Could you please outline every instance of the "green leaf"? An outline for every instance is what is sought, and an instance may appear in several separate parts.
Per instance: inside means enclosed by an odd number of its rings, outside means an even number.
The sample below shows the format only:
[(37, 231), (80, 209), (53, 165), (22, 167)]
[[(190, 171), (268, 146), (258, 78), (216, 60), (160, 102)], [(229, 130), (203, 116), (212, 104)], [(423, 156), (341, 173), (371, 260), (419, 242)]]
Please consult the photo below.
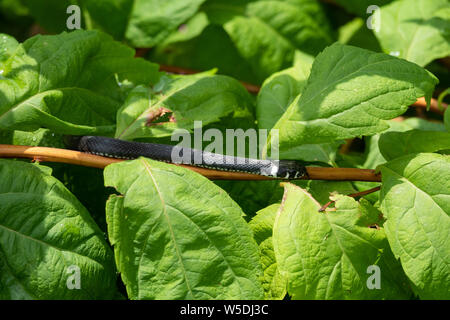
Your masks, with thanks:
[(161, 42), (173, 31), (181, 24), (187, 20), (195, 14), (200, 6), (205, 0), (166, 0), (162, 2), (159, 0), (134, 0), (127, 27), (125, 35), (127, 40), (135, 47), (151, 47)]
[(450, 132), (427, 131), (415, 130), (411, 130), (406, 132), (388, 132), (381, 135), (378, 143), (381, 152), (385, 159), (391, 160), (408, 154), (426, 152), (435, 152), (443, 150), (450, 149)]
[(242, 217), (243, 213), (237, 204), (229, 198), (225, 192), (205, 178), (187, 169), (143, 158), (110, 165), (104, 171), (106, 186), (114, 186), (122, 195), (112, 195), (108, 202), (107, 209), (108, 232), (115, 251), (116, 261), (130, 299), (260, 299), (263, 293), (259, 279), (262, 273), (258, 255), (258, 248), (254, 240), (250, 229)]
[[(157, 83), (154, 89), (158, 92), (152, 95), (152, 90), (142, 86), (136, 87), (129, 95), (123, 106), (118, 110), (117, 117), (118, 124), (115, 136), (122, 139), (132, 139), (136, 138), (169, 136), (177, 128), (194, 129), (194, 121), (202, 121), (203, 126), (216, 121), (229, 114), (242, 109), (247, 110), (251, 109), (252, 101), (250, 95), (238, 81), (230, 77), (219, 75), (213, 75), (210, 71), (204, 73), (186, 76), (178, 76), (171, 79), (164, 77), (161, 86)], [(167, 116), (171, 114), (172, 120)], [(163, 114), (168, 118), (165, 120)]]
[(57, 133), (74, 134), (112, 134), (115, 121), (115, 114), (122, 100), (121, 83), (127, 81), (135, 84), (146, 83), (156, 83), (159, 78), (158, 66), (141, 59), (133, 59), (134, 50), (114, 41), (107, 35), (94, 31), (77, 31), (54, 36), (36, 36), (19, 45), (13, 55), (0, 64), (3, 79), (0, 83), (0, 129), (13, 129), (30, 131), (45, 127)]
[(254, 0), (207, 0), (202, 6), (202, 10), (207, 14), (208, 18), (213, 24), (222, 25), (231, 20), (238, 15), (245, 16), (246, 6), (251, 3), (256, 1)]
[(251, 83), (259, 83), (263, 80), (257, 79), (248, 62), (243, 59), (240, 55), (229, 36), (221, 26), (215, 25), (208, 25), (199, 36), (187, 41), (182, 41), (174, 43), (160, 45), (150, 52), (150, 59), (161, 64), (172, 65), (197, 70), (208, 70), (213, 68), (217, 68), (219, 73), (229, 75), (243, 81), (247, 81)]
[(309, 79), (302, 95), (290, 105), (287, 111), (277, 123), (274, 128), (279, 130), (279, 138), (280, 152), (304, 144), (326, 143), (339, 139), (345, 139), (363, 135), (370, 135), (387, 129), (388, 125), (385, 120), (393, 118), (405, 112), (408, 106), (414, 102), (420, 97), (425, 96), (429, 99), (434, 88), (438, 81), (431, 73), (409, 62), (386, 55), (336, 43), (326, 49), (315, 59)]
[[(89, 212), (96, 223), (105, 235), (107, 231), (106, 223), (105, 206), (108, 198), (114, 191), (110, 188), (105, 188), (104, 186), (103, 171), (96, 168), (82, 166), (78, 166), (59, 163), (47, 163), (53, 170), (53, 176), (62, 182), (65, 186), (79, 201)], [(85, 182), (89, 180), (89, 184)]]
[(281, 204), (274, 204), (258, 212), (254, 218), (248, 223), (254, 233), (254, 237), (259, 246), (261, 262), (264, 272), (262, 283), (265, 294), (265, 299), (272, 300), (280, 300), (284, 298), (286, 294), (287, 281), (280, 273), (277, 266), (272, 240), (272, 232), (273, 226), (277, 212)]
[(426, 65), (435, 59), (445, 57), (450, 55), (450, 3), (446, 0), (399, 0), (381, 9), (380, 31), (376, 34), (385, 52), (395, 55), (422, 66)]
[(415, 290), (422, 299), (450, 299), (450, 294), (448, 289), (450, 285), (450, 271), (449, 267), (450, 255), (450, 242), (448, 236), (448, 231), (450, 227), (450, 157), (436, 154), (416, 154), (396, 159), (381, 166), (382, 178), (382, 186), (380, 199), (382, 209), (387, 219), (385, 226), (387, 236), (393, 252), (400, 261), (406, 274), (414, 285)]
[(274, 74), (264, 81), (257, 98), (256, 110), (258, 125), (259, 128), (266, 129), (271, 129), (293, 101), (302, 91), (309, 76), (313, 60), (310, 56), (303, 55), (300, 62), (293, 67), (287, 69)]
[[(0, 50), (0, 63), (2, 63), (8, 59), (11, 55), (13, 55), (19, 44), (16, 40), (15, 38), (6, 34), (0, 33), (0, 46), (3, 50)], [(0, 69), (0, 80), (3, 79), (3, 75), (4, 71), (3, 69)]]
[(207, 16), (204, 12), (199, 12), (190, 19), (184, 24), (180, 26), (177, 30), (171, 33), (164, 41), (161, 45), (167, 45), (173, 43), (181, 42), (190, 40), (200, 35), (207, 26), (208, 26), (209, 22)]
[[(115, 285), (116, 277), (112, 252), (105, 240), (103, 234), (94, 222), (87, 211), (63, 185), (49, 174), (49, 168), (17, 161), (0, 160), (0, 299), (111, 299), (116, 292)], [(80, 289), (69, 289), (68, 285), (73, 283), (70, 277), (75, 274), (72, 268), (78, 267), (80, 272)]]
[[(411, 118), (404, 119), (406, 120), (399, 122), (400, 126), (404, 128), (403, 132), (409, 130), (406, 128), (428, 131), (445, 131), (445, 126), (441, 122), (437, 122), (432, 120), (427, 120), (420, 118), (415, 117), (411, 117)], [(400, 131), (402, 130), (397, 129), (394, 131)]]
[(248, 3), (245, 10), (245, 16), (237, 15), (223, 25), (239, 52), (251, 65), (254, 72), (261, 81), (275, 72), (289, 67), (293, 62), (296, 49), (314, 56), (333, 41), (329, 27), (321, 8), (317, 2), (309, 0), (299, 0), (275, 1), (266, 0)]
[(223, 26), (230, 36), (242, 57), (249, 63), (253, 71), (260, 81), (264, 79), (276, 71), (284, 69), (290, 66), (294, 58), (295, 49), (286, 39), (279, 36), (277, 32), (255, 17), (245, 18), (247, 17), (237, 17)]
[[(125, 40), (125, 34), (130, 26), (135, 23), (134, 16), (134, 12), (137, 8), (134, 7), (135, 3), (137, 6), (146, 1), (128, 0), (84, 0), (80, 3), (83, 16), (81, 22), (84, 24), (86, 29), (91, 29), (93, 28), (101, 30), (109, 34), (118, 40)], [(147, 15), (151, 16), (152, 12), (146, 12)], [(157, 32), (157, 28), (151, 31)], [(64, 13), (65, 18), (69, 16)], [(65, 25), (64, 28), (58, 32), (65, 30)]]
[(320, 204), (325, 204), (331, 199), (329, 198), (339, 194), (350, 194), (358, 192), (353, 186), (351, 182), (347, 181), (329, 181), (315, 180), (311, 180), (306, 188), (307, 192), (311, 194)]
[[(390, 127), (383, 134), (389, 132), (403, 132), (415, 129), (417, 130), (432, 131), (445, 131), (445, 128), (442, 123), (438, 123), (429, 121), (419, 118), (412, 117), (404, 120), (400, 122), (392, 120), (388, 122)], [(386, 160), (381, 153), (379, 147), (379, 139), (382, 134), (377, 134), (366, 138), (366, 159), (364, 163), (360, 168), (375, 169), (379, 165), (385, 163)]]
[[(205, 0), (166, 0), (162, 2), (157, 0), (84, 0), (79, 3), (82, 13), (80, 18), (83, 28), (90, 29), (99, 29), (110, 34), (118, 40), (126, 40), (135, 47), (151, 47), (165, 40), (169, 34), (175, 30), (180, 25), (194, 15)], [(31, 14), (48, 32), (59, 33), (67, 30), (67, 21), (71, 14), (66, 13), (67, 9), (74, 2), (69, 0), (42, 0), (38, 2), (31, 0), (22, 0), (30, 10)]]
[[(313, 61), (312, 57), (298, 52), (296, 64), (292, 67), (274, 74), (265, 81), (262, 86), (257, 98), (256, 111), (259, 128), (267, 129), (271, 129), (285, 112), (288, 107), (294, 100), (299, 98), (309, 76), (311, 67)], [(343, 142), (336, 142), (327, 144), (308, 144), (294, 147), (287, 150), (282, 150), (280, 154), (281, 158), (286, 159), (301, 160), (309, 162), (322, 162), (333, 165), (336, 157), (337, 148)]]
[[(375, 229), (369, 227), (375, 224), (379, 225), (381, 221), (380, 213), (366, 201), (357, 202), (351, 198), (343, 196), (336, 196), (335, 209), (329, 209), (323, 213), (318, 212), (320, 205), (312, 196), (302, 189), (286, 182), (282, 204), (275, 221), (273, 232), (273, 243), (277, 262), (280, 273), (288, 278), (288, 293), (294, 299), (401, 299), (410, 296), (405, 286), (406, 280), (392, 254), (382, 228)], [(381, 290), (369, 289), (368, 284), (371, 280), (368, 268), (374, 265), (378, 266), (380, 270)]]
[(307, 162), (321, 162), (326, 163), (332, 166), (336, 166), (335, 160), (336, 158), (339, 146), (345, 142), (342, 141), (335, 141), (337, 142), (318, 144), (305, 144), (289, 148), (280, 150), (280, 158), (284, 159), (301, 160)]
[(60, 148), (64, 148), (66, 147), (63, 141), (63, 136), (59, 134), (56, 134), (47, 129), (39, 129), (33, 132), (17, 131), (0, 131), (0, 143), (3, 144), (21, 145), (30, 146), (38, 146)]

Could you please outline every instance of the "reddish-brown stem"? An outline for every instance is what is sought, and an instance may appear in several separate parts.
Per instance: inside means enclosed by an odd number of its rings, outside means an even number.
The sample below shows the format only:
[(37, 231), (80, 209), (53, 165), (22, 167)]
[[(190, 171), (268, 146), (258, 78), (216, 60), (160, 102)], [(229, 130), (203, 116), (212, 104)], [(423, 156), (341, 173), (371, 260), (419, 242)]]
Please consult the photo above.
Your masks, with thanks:
[[(435, 99), (431, 99), (430, 107), (430, 111), (431, 111), (438, 114), (443, 115), (448, 106), (446, 103), (442, 103), (442, 109), (444, 110), (439, 109), (438, 105), (438, 101)], [(427, 104), (425, 98), (421, 97), (423, 98), (419, 98), (413, 105), (413, 106), (423, 108), (423, 109), (427, 108)]]
[[(347, 196), (355, 198), (357, 197), (361, 197), (375, 192), (380, 190), (380, 188), (382, 187), (378, 186), (371, 189), (347, 195)], [(323, 206), (319, 209), (319, 212), (322, 212), (326, 210), (331, 204), (335, 202), (335, 200), (332, 200), (328, 202)]]
[[(98, 156), (71, 150), (53, 148), (9, 145), (4, 145), (0, 144), (0, 157), (9, 158), (22, 158), (39, 159), (40, 162), (54, 162), (65, 163), (98, 168), (103, 168), (112, 163), (120, 162), (125, 160)], [(304, 180), (323, 180), (358, 181), (372, 181), (377, 182), (381, 181), (381, 176), (373, 170), (366, 169), (344, 168), (333, 168), (307, 167), (307, 177), (303, 177)], [(274, 178), (254, 174), (235, 172), (228, 172), (185, 165), (180, 165), (203, 175), (212, 180), (274, 180)]]

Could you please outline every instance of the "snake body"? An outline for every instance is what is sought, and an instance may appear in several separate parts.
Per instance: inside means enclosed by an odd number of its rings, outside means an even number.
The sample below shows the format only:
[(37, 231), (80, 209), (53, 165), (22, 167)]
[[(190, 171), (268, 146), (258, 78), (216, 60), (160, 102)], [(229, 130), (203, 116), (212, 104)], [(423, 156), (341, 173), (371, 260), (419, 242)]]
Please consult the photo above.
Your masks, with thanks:
[(242, 172), (284, 179), (295, 179), (303, 177), (307, 175), (305, 167), (298, 162), (293, 160), (264, 160), (240, 157), (236, 157), (224, 155), (183, 147), (152, 143), (146, 143), (127, 141), (107, 137), (93, 136), (83, 136), (79, 137), (71, 137), (71, 147), (82, 152), (108, 157), (126, 159), (134, 159), (141, 156), (170, 163), (191, 165), (210, 169), (226, 171)]

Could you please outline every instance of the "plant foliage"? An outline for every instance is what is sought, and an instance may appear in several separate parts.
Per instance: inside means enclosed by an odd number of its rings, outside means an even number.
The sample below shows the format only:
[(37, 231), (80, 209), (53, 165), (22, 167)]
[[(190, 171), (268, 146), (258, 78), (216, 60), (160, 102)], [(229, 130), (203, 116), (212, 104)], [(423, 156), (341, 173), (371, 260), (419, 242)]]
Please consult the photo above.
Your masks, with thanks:
[[(381, 173), (382, 182), (300, 180), (281, 183), (277, 181), (212, 181), (186, 168), (145, 158), (114, 163), (101, 170), (64, 164), (29, 162), (18, 159), (0, 159), (0, 299), (446, 299), (450, 299), (450, 111), (409, 107), (422, 98), (430, 105), (449, 87), (448, 58), (450, 51), (450, 4), (448, 0), (319, 1), (315, 0), (81, 0), (0, 0), (0, 155), (6, 144), (65, 148), (65, 135), (99, 135), (133, 141), (177, 144), (171, 139), (180, 129), (195, 136), (197, 120), (206, 128), (225, 135), (229, 129), (275, 130), (259, 143), (269, 155), (271, 143), (278, 137), (280, 158), (301, 161), (309, 166), (334, 168), (375, 169)], [(75, 3), (79, 9), (81, 30), (68, 30), (67, 20), (76, 18), (67, 8)], [(241, 81), (261, 86), (259, 92), (251, 95)], [(164, 71), (169, 67), (185, 68), (181, 75)], [(379, 186), (380, 192), (358, 193)], [(367, 19), (380, 27), (371, 29)]]

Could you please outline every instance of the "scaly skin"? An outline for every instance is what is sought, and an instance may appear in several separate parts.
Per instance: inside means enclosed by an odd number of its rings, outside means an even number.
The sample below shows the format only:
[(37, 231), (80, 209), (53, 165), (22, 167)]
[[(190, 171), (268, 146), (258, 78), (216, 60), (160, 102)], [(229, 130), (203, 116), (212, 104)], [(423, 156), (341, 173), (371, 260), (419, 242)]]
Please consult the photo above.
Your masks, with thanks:
[(83, 152), (114, 158), (127, 159), (134, 159), (141, 156), (164, 162), (191, 165), (211, 169), (225, 171), (242, 172), (274, 177), (282, 179), (294, 179), (306, 176), (306, 171), (305, 167), (296, 161), (288, 160), (261, 160), (248, 158), (227, 156), (184, 147), (150, 143), (131, 142), (112, 138), (95, 136), (83, 136), (81, 137), (71, 137), (71, 147)]

